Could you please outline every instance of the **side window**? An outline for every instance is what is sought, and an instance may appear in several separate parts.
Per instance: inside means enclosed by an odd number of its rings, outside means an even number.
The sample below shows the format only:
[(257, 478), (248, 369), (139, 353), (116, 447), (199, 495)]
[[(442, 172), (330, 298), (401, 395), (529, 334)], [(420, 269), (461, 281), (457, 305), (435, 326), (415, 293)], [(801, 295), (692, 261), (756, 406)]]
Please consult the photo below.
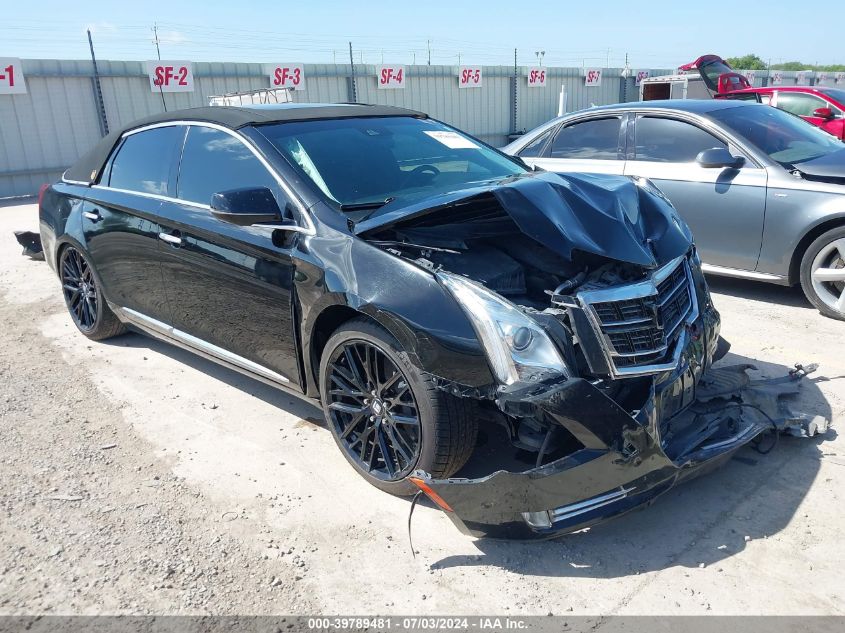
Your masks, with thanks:
[(799, 116), (812, 116), (815, 109), (828, 106), (824, 100), (815, 96), (808, 94), (793, 92), (779, 92), (777, 102), (778, 108)]
[(167, 195), (169, 175), (178, 144), (182, 139), (183, 127), (168, 126), (131, 134), (124, 139), (112, 163), (108, 184), (110, 187), (152, 194)]
[(635, 150), (635, 160), (666, 162), (693, 162), (698, 154), (703, 150), (720, 147), (727, 149), (727, 145), (709, 133), (694, 125), (673, 119), (653, 117), (638, 117), (636, 122), (635, 135), (636, 139)]
[(618, 156), (620, 125), (621, 118), (617, 117), (594, 119), (569, 125), (561, 129), (553, 140), (549, 157), (554, 158), (590, 159), (603, 160), (616, 160)]
[(211, 202), (212, 195), (217, 192), (248, 187), (266, 187), (276, 192), (278, 188), (276, 182), (265, 167), (245, 145), (238, 138), (216, 129), (200, 126), (190, 126), (181, 159), (177, 188), (177, 197), (184, 200), (207, 205)]
[(517, 155), (521, 157), (538, 157), (546, 142), (549, 138), (554, 128), (553, 126), (551, 129), (542, 134), (523, 148)]

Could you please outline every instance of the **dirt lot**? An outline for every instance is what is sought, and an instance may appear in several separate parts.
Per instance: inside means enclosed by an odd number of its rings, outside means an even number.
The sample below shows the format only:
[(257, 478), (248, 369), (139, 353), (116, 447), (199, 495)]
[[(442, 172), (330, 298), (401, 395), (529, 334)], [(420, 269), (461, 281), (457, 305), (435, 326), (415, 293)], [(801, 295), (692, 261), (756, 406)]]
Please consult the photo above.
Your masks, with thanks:
[(534, 543), (475, 541), (458, 533), (444, 515), (429, 507), (419, 507), (414, 517), (415, 560), (410, 555), (406, 526), (409, 502), (382, 494), (355, 475), (338, 452), (317, 408), (177, 349), (134, 334), (95, 344), (77, 333), (65, 311), (57, 281), (44, 263), (21, 257), (11, 231), (38, 228), (35, 204), (0, 207), (0, 582), (0, 614), (152, 613), (563, 614), (845, 614), (845, 545), (840, 533), (845, 521), (845, 440), (836, 435), (845, 415), (845, 324), (820, 317), (796, 290), (730, 280), (711, 279), (725, 334), (734, 346), (726, 362), (754, 362), (765, 374), (781, 373), (797, 361), (822, 365), (814, 381), (805, 383), (800, 408), (833, 419), (834, 428), (817, 440), (783, 438), (772, 454), (762, 456), (747, 448), (719, 472), (674, 490), (650, 508), (559, 541)]

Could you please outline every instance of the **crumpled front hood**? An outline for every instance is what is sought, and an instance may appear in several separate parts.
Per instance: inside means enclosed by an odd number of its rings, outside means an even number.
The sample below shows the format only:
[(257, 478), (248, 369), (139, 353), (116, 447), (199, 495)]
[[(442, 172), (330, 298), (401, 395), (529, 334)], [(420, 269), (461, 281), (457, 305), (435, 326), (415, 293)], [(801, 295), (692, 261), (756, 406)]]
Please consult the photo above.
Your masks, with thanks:
[(379, 215), (358, 224), (354, 231), (360, 235), (391, 228), (410, 228), (423, 223), (427, 226), (447, 225), (471, 221), (460, 210), (487, 198), (499, 204), (524, 234), (571, 261), (573, 251), (577, 250), (651, 268), (656, 267), (687, 252), (692, 240), (688, 228), (665, 199), (633, 183), (631, 179), (622, 176), (558, 174), (539, 172), (438, 195), (406, 205), (397, 200), (383, 208)]

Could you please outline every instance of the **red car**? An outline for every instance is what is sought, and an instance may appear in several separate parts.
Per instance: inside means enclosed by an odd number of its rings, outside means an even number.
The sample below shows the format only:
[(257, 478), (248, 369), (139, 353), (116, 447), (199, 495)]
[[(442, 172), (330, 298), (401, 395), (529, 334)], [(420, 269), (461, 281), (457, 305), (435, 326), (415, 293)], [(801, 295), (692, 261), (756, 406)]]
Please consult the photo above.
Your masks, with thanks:
[(820, 86), (773, 86), (732, 91), (718, 97), (736, 99), (757, 99), (765, 103), (799, 116), (839, 138), (845, 141), (845, 89)]

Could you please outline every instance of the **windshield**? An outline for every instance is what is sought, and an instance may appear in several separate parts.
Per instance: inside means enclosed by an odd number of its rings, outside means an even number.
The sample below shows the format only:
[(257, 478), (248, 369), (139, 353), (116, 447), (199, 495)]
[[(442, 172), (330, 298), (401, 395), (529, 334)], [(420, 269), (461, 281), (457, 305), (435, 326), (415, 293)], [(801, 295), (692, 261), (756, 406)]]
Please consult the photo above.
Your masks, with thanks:
[(830, 134), (796, 116), (773, 107), (762, 105), (750, 105), (711, 111), (709, 116), (726, 126), (748, 141), (775, 161), (788, 168), (800, 163), (818, 158), (845, 149), (845, 145)]
[(428, 195), (478, 182), (526, 173), (527, 169), (511, 159), (438, 122), (411, 117), (323, 119), (261, 126), (260, 130), (291, 164), (343, 210), (375, 209), (397, 198), (424, 192)]

